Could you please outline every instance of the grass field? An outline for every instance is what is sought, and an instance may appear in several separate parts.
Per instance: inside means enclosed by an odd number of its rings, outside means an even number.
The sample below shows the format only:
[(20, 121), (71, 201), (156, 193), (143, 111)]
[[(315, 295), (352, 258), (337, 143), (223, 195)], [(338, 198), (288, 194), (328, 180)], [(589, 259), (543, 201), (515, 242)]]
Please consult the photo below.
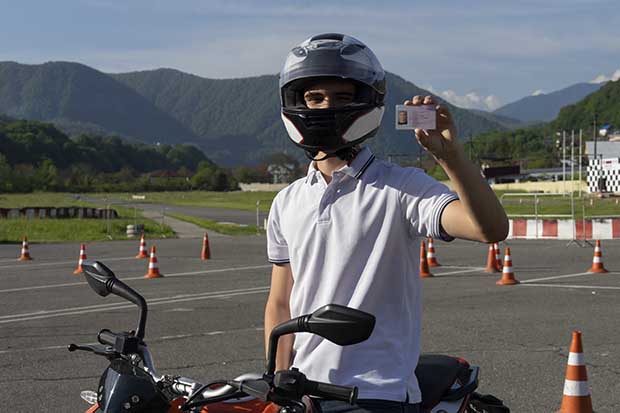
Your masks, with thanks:
[[(126, 226), (130, 224), (144, 224), (146, 233), (152, 238), (170, 238), (176, 236), (170, 227), (142, 217), (141, 211), (131, 208), (113, 206), (120, 218), (107, 221), (103, 219), (23, 219), (0, 219), (0, 243), (12, 243), (21, 242), (23, 236), (27, 234), (30, 241), (37, 242), (89, 241), (127, 239), (126, 232)], [(34, 193), (30, 194), (6, 194), (0, 195), (0, 208), (18, 208), (32, 206), (66, 207), (70, 206), (83, 207), (99, 207), (103, 206), (83, 201), (72, 194), (62, 193)]]
[(146, 203), (161, 203), (170, 205), (187, 206), (197, 206), (217, 208), (222, 208), (255, 211), (257, 202), (260, 201), (259, 210), (267, 213), (270, 209), (271, 203), (277, 192), (240, 192), (242, 191), (228, 192), (193, 191), (189, 192), (151, 192), (136, 194), (145, 196), (145, 200), (133, 200), (131, 193), (88, 194), (92, 197), (112, 199), (127, 202)]
[[(536, 199), (532, 196), (524, 193), (523, 196), (518, 195), (503, 198), (502, 203), (506, 212), (511, 218), (524, 217), (533, 217), (537, 213), (547, 218), (559, 217), (568, 219), (571, 214), (571, 200), (569, 195), (565, 196), (541, 196)], [(575, 194), (574, 203), (574, 210), (576, 219), (595, 217), (599, 216), (606, 217), (620, 216), (620, 198), (579, 198)], [(498, 194), (498, 199), (502, 196)]]
[(167, 213), (168, 216), (200, 226), (200, 227), (220, 233), (230, 235), (254, 235), (264, 233), (264, 230), (258, 228), (254, 225), (245, 226), (241, 226), (233, 224), (224, 224), (218, 223), (212, 220), (184, 215), (171, 213)]

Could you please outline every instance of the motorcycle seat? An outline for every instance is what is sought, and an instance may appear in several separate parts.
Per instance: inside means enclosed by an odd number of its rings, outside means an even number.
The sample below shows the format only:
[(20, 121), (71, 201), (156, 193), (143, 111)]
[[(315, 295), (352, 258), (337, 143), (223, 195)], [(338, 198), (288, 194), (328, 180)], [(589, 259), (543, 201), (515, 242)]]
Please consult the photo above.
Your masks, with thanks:
[(428, 354), (421, 355), (417, 366), (415, 372), (418, 381), (422, 396), (422, 408), (431, 408), (440, 402), (445, 394), (449, 392), (456, 380), (460, 379), (461, 384), (465, 384), (469, 376), (469, 366), (452, 357), (444, 355)]

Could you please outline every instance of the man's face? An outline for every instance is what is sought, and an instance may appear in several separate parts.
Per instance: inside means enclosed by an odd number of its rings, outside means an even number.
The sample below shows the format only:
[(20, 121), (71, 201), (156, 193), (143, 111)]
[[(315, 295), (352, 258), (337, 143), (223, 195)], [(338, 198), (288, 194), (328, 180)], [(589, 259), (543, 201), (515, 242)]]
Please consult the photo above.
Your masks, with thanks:
[(304, 93), (304, 98), (306, 105), (309, 109), (320, 109), (337, 108), (342, 107), (353, 102), (355, 95), (355, 86), (352, 82), (344, 80), (333, 80), (329, 80), (319, 81), (309, 86)]

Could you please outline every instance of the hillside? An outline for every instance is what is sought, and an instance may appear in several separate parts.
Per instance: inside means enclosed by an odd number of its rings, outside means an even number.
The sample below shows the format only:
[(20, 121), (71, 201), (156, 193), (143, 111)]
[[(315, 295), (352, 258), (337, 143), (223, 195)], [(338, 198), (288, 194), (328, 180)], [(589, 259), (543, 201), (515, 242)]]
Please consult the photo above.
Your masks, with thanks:
[(564, 107), (560, 112), (552, 125), (557, 129), (588, 129), (592, 130), (594, 115), (596, 113), (597, 125), (611, 124), (614, 129), (620, 129), (620, 81), (610, 81), (597, 91), (591, 94), (581, 101), (575, 104)]
[[(278, 81), (276, 74), (236, 79), (208, 79), (171, 69), (164, 69), (109, 75), (77, 63), (55, 62), (38, 65), (26, 65), (10, 62), (0, 62), (0, 113), (19, 118), (52, 122), (70, 135), (76, 136), (82, 133), (101, 135), (117, 134), (125, 138), (148, 143), (195, 143), (215, 162), (223, 166), (256, 165), (273, 152), (287, 152), (299, 159), (303, 159), (303, 152), (290, 144), (279, 115)], [(397, 154), (417, 154), (419, 147), (410, 133), (394, 131), (394, 106), (416, 94), (430, 93), (393, 74), (388, 73), (388, 93), (383, 124), (378, 136), (369, 143), (378, 155)], [(461, 136), (465, 137), (495, 130), (505, 130), (505, 120), (490, 114), (481, 114), (450, 105)]]
[(39, 65), (25, 65), (12, 62), (0, 62), (0, 112), (12, 117), (57, 122), (73, 128), (81, 124), (91, 130), (105, 131), (150, 142), (159, 141), (170, 143), (180, 143), (193, 140), (195, 136), (175, 119), (158, 108), (131, 89), (103, 73), (81, 64), (65, 62), (52, 62)]
[[(279, 114), (278, 78), (274, 75), (237, 79), (212, 80), (169, 69), (156, 70), (110, 75), (137, 91), (163, 111), (169, 113), (203, 139), (202, 144), (211, 158), (221, 164), (255, 163), (271, 151), (287, 151), (299, 157), (303, 156), (301, 151), (295, 149), (289, 142)], [(381, 130), (370, 144), (377, 153), (383, 155), (390, 153), (417, 153), (418, 147), (406, 132), (395, 132), (394, 127), (394, 106), (416, 94), (431, 94), (394, 74), (387, 73), (388, 90), (386, 109)], [(482, 116), (448, 104), (451, 108), (461, 136), (474, 135), (492, 130), (506, 128), (491, 115)]]
[(525, 122), (530, 122), (551, 121), (557, 116), (561, 108), (579, 101), (588, 95), (600, 89), (602, 84), (579, 83), (551, 93), (525, 97), (509, 104), (503, 106), (494, 111), (493, 114), (510, 117)]

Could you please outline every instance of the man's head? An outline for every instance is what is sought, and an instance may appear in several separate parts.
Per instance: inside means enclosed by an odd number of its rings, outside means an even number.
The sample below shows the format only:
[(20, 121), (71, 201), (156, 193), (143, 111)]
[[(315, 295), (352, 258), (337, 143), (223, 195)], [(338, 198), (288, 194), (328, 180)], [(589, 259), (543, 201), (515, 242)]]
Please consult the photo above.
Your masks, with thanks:
[(312, 37), (292, 49), (288, 56), (280, 76), (280, 86), (282, 110), (282, 118), (291, 139), (296, 145), (302, 147), (311, 156), (320, 151), (336, 157), (341, 150), (355, 146), (376, 133), (380, 124), (384, 109), (383, 104), (385, 93), (385, 74), (378, 60), (369, 48), (358, 40), (345, 35), (331, 33)]

